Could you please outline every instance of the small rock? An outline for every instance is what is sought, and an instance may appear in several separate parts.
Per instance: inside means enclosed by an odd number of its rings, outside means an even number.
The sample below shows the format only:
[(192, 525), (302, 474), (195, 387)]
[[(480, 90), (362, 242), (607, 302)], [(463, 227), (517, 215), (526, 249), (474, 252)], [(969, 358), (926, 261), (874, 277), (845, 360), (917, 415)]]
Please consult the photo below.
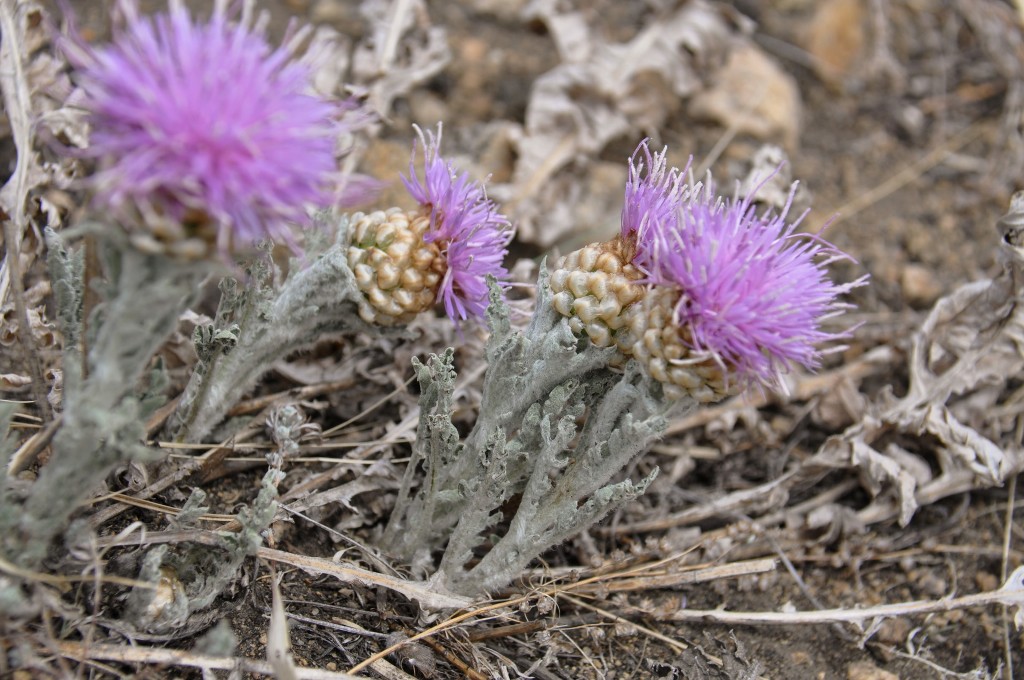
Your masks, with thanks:
[(947, 581), (940, 576), (929, 571), (925, 571), (917, 579), (916, 584), (927, 596), (934, 597), (942, 597), (948, 595), (948, 588)]
[(445, 120), (449, 105), (439, 96), (430, 92), (422, 92), (409, 99), (409, 105), (411, 110), (412, 118), (426, 128), (433, 128), (437, 122)]
[(975, 576), (975, 582), (980, 591), (993, 591), (998, 589), (1000, 584), (997, 576), (988, 572), (978, 572)]
[(475, 63), (483, 61), (489, 50), (488, 44), (485, 40), (475, 37), (467, 37), (461, 44), (459, 48), (460, 55), (463, 60), (470, 63)]
[(904, 298), (911, 306), (920, 307), (927, 307), (932, 305), (942, 293), (942, 286), (929, 268), (919, 264), (913, 263), (906, 265), (902, 270), (900, 280)]
[(927, 118), (919, 107), (911, 105), (907, 105), (896, 111), (895, 120), (900, 127), (911, 139), (916, 140), (920, 139), (924, 133), (927, 122)]
[(891, 645), (901, 645), (905, 642), (911, 631), (911, 624), (906, 618), (893, 618), (884, 620), (877, 633), (877, 641)]
[(869, 662), (862, 661), (851, 664), (847, 670), (847, 680), (899, 680), (899, 676), (890, 672), (881, 669)]
[(319, 0), (310, 12), (311, 20), (318, 23), (331, 23), (345, 18), (345, 11), (343, 5), (333, 0)]
[(787, 149), (791, 151), (797, 148), (802, 112), (802, 103), (795, 79), (780, 68), (778, 64), (754, 44), (737, 46), (730, 54), (727, 63), (715, 74), (712, 87), (695, 95), (690, 102), (690, 114), (696, 118), (714, 121), (741, 134), (748, 134), (761, 140), (782, 144)]
[(849, 75), (853, 73), (864, 49), (865, 41), (865, 2), (861, 0), (827, 0), (818, 5), (817, 10), (806, 30), (805, 49), (815, 57), (815, 70), (820, 79), (834, 89), (840, 89)]

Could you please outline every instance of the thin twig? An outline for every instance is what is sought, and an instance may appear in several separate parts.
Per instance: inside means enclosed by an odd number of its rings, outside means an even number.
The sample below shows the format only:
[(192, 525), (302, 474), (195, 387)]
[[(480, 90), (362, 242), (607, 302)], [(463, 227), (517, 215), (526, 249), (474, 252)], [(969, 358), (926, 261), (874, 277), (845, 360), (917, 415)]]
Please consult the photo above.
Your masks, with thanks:
[(720, 610), (679, 610), (669, 618), (674, 621), (697, 622), (711, 622), (732, 625), (800, 625), (845, 622), (859, 624), (870, 619), (928, 614), (999, 603), (1019, 607), (1024, 603), (1024, 598), (1019, 586), (1015, 585), (1024, 575), (1024, 568), (1019, 568), (1009, 577), (1009, 582), (1000, 589), (953, 598), (947, 598), (931, 601), (916, 601), (888, 604), (856, 609), (832, 609), (813, 611), (775, 612), (739, 612)]
[(430, 588), (429, 584), (410, 581), (340, 564), (329, 559), (299, 555), (269, 548), (259, 548), (256, 555), (260, 558), (290, 565), (308, 572), (333, 576), (345, 582), (354, 582), (373, 587), (381, 586), (400, 593), (430, 609), (457, 609), (470, 605), (470, 599), (439, 592)]
[(377, 568), (383, 571), (390, 572), (391, 575), (398, 576), (399, 572), (387, 562), (383, 559), (373, 550), (340, 531), (324, 524), (303, 513), (288, 507), (287, 505), (279, 505), (280, 509), (316, 526), (336, 538), (346, 542), (355, 548), (370, 562)]
[(931, 168), (940, 164), (950, 155), (980, 136), (984, 130), (986, 121), (978, 120), (957, 133), (919, 159), (874, 188), (863, 193), (830, 213), (837, 215), (832, 224), (836, 224), (850, 218), (893, 193), (915, 181)]
[(405, 18), (411, 8), (412, 4), (410, 0), (394, 0), (391, 6), (387, 24), (388, 30), (384, 40), (380, 43), (378, 57), (378, 68), (380, 74), (385, 74), (391, 69), (397, 54), (398, 45), (405, 28)]
[(352, 387), (355, 383), (355, 378), (347, 378), (300, 387), (295, 387), (240, 402), (228, 411), (227, 416), (232, 417), (259, 411), (282, 402), (307, 400), (312, 398)]
[[(204, 471), (223, 460), (231, 449), (236, 443), (254, 435), (262, 429), (262, 420), (258, 426), (250, 425), (241, 432), (219, 445), (212, 447), (201, 456), (195, 457), (185, 461), (170, 473), (148, 485), (132, 497), (136, 500), (146, 500), (183, 480), (198, 471)], [(92, 527), (97, 528), (127, 510), (130, 506), (124, 503), (118, 503), (95, 513), (89, 520)]]
[[(177, 516), (181, 512), (180, 508), (174, 507), (148, 500), (138, 499), (119, 492), (115, 492), (94, 499), (91, 503), (97, 503), (108, 500), (112, 500), (132, 506), (153, 511), (172, 516)], [(205, 513), (196, 518), (202, 521), (221, 522), (229, 522), (236, 519), (234, 515)]]
[[(459, 657), (455, 655), (452, 651), (433, 638), (425, 638), (422, 642), (431, 648), (437, 654), (443, 657), (451, 664), (457, 668), (469, 680), (488, 680), (486, 676), (482, 674)], [(414, 634), (412, 630), (402, 625), (401, 628), (406, 635)]]
[(682, 652), (689, 648), (689, 645), (647, 628), (627, 619), (595, 606), (586, 603), (573, 596), (564, 593), (557, 596), (577, 606), (594, 612), (607, 619), (618, 623), (622, 623), (632, 627), (642, 632), (646, 635), (665, 643), (677, 651)]
[(366, 659), (350, 669), (350, 673), (357, 673), (378, 659), (383, 658), (409, 643), (437, 635), (438, 633), (485, 614), (502, 610), (515, 610), (519, 605), (537, 599), (559, 597), (571, 592), (584, 592), (598, 582), (637, 575), (677, 560), (690, 551), (686, 551), (668, 558), (620, 572), (595, 576), (568, 583), (554, 585), (537, 589), (521, 596), (484, 605), (456, 615), (404, 640), (398, 642)]
[[(249, 451), (272, 450), (279, 448), (277, 444), (268, 442), (218, 444), (208, 443), (190, 443), (152, 440), (145, 444), (166, 450), (199, 451), (208, 451), (214, 448), (232, 451)], [(319, 444), (303, 444), (299, 446), (299, 451), (327, 451), (352, 449), (377, 445), (379, 441), (350, 441)], [(265, 460), (265, 458), (237, 457), (225, 457), (224, 462), (233, 460), (238, 461)], [(390, 443), (411, 443), (414, 439), (404, 439), (400, 440), (390, 439)], [(322, 458), (317, 460), (332, 462), (342, 462), (335, 458)], [(295, 462), (299, 457), (289, 457), (286, 462)], [(178, 456), (193, 460), (196, 456)], [(356, 461), (361, 464), (366, 461)]]
[[(348, 457), (349, 459), (357, 457), (365, 458), (375, 452), (405, 440), (402, 436), (413, 432), (419, 418), (419, 408), (414, 408), (388, 435), (385, 439), (367, 447), (354, 450)], [(330, 469), (316, 475), (293, 487), (280, 498), (279, 502), (286, 503), (305, 496), (323, 484), (333, 480), (345, 472), (351, 464), (350, 459), (344, 462), (340, 462)]]
[(294, 613), (286, 612), (288, 618), (315, 626), (324, 627), (333, 630), (345, 633), (365, 636), (367, 637), (384, 638), (388, 637), (386, 634), (380, 633), (356, 626), (352, 626), (314, 618), (302, 616)]
[[(168, 648), (133, 647), (102, 644), (85, 645), (76, 642), (65, 641), (58, 644), (59, 653), (70, 659), (82, 662), (88, 659), (100, 659), (125, 663), (139, 663), (181, 666), (203, 669), (232, 671), (237, 669), (243, 672), (270, 676), (274, 676), (274, 670), (269, 662), (245, 658), (221, 657)], [(295, 667), (295, 676), (301, 680), (364, 680), (347, 673), (300, 667)]]
[(388, 401), (409, 386), (416, 377), (412, 376), (401, 386), (396, 388), (372, 404), (362, 411), (341, 424), (332, 427), (322, 433), (322, 437), (327, 437), (332, 434), (341, 430), (372, 412)]
[[(1012, 530), (1017, 480), (1017, 476), (1012, 476), (1009, 481), (1008, 488), (1008, 500), (1004, 524), (1003, 549), (1001, 564), (1001, 582), (1007, 582), (1009, 554), (1012, 544)], [(1004, 671), (1004, 677), (1013, 679), (1013, 659), (1008, 609), (1004, 604), (1002, 608), (1002, 618), (1004, 653), (1005, 664)], [(1019, 420), (1018, 430), (1021, 424), (1024, 420)], [(1020, 442), (1019, 431), (1017, 441)]]
[[(56, 587), (61, 592), (68, 592), (71, 583), (92, 583), (96, 581), (95, 576), (71, 575), (55, 575), (38, 572), (22, 568), (0, 557), (0, 572), (26, 580), (42, 583)], [(101, 580), (106, 583), (131, 587), (152, 589), (156, 587), (153, 583), (118, 576), (104, 575)]]
[(50, 443), (61, 424), (63, 418), (62, 414), (58, 414), (44, 429), (38, 431), (28, 438), (11, 457), (8, 462), (7, 471), (7, 476), (12, 477), (29, 468), (36, 460), (40, 452)]
[(681, 585), (688, 585), (773, 571), (777, 568), (776, 560), (771, 557), (743, 562), (738, 562), (701, 568), (697, 566), (681, 570), (672, 570), (665, 573), (647, 576), (623, 578), (621, 574), (611, 574), (599, 583), (595, 583), (591, 588), (577, 590), (577, 592), (599, 591), (610, 592), (622, 592), (677, 587)]

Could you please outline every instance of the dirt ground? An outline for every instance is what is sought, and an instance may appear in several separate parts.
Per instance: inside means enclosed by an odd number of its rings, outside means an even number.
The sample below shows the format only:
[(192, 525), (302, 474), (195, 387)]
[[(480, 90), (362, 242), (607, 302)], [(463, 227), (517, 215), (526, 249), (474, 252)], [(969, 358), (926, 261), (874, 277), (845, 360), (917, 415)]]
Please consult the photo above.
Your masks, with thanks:
[[(919, 510), (906, 528), (891, 520), (832, 534), (791, 530), (784, 522), (766, 526), (740, 511), (645, 531), (618, 532), (614, 527), (670, 516), (721, 494), (768, 483), (849, 423), (818, 417), (821, 395), (811, 400), (770, 400), (755, 416), (739, 415), (726, 427), (699, 426), (672, 434), (638, 465), (634, 477), (657, 464), (664, 474), (642, 501), (544, 557), (544, 566), (558, 573), (599, 567), (608, 572), (666, 556), (708, 534), (718, 542), (694, 561), (714, 564), (763, 557), (780, 559), (772, 572), (648, 590), (594, 592), (574, 598), (538, 598), (391, 656), (392, 663), (422, 678), (474, 677), (465, 668), (495, 677), (578, 678), (811, 678), (861, 680), (974, 677), (1006, 668), (1008, 640), (1015, 677), (1024, 673), (1023, 639), (996, 606), (886, 619), (868, 640), (851, 625), (728, 625), (672, 621), (673, 612), (688, 609), (754, 612), (848, 608), (940, 598), (996, 589), (1004, 574), (1022, 564), (1020, 515), (1014, 515), (1007, 561), (1003, 561), (1009, 491), (999, 488), (945, 497)], [(731, 2), (731, 11), (749, 16), (749, 43), (776, 68), (754, 77), (777, 79), (797, 96), (750, 103), (771, 125), (753, 128), (741, 117), (702, 112), (690, 100), (669, 101), (661, 128), (613, 138), (600, 153), (600, 162), (622, 166), (620, 171), (579, 178), (595, 192), (620, 197), (628, 156), (645, 133), (670, 147), (673, 162), (709, 166), (723, 185), (742, 178), (762, 143), (781, 144), (787, 152), (793, 178), (801, 180), (808, 229), (834, 218), (826, 236), (858, 261), (838, 268), (847, 280), (869, 273), (870, 284), (854, 291), (856, 334), (846, 353), (831, 357), (830, 370), (883, 344), (905, 354), (914, 330), (935, 301), (964, 282), (998, 274), (996, 225), (1014, 191), (1022, 188), (1021, 102), (1012, 101), (1024, 81), (1024, 43), (1016, 6), (994, 0), (825, 0)], [(479, 170), (501, 183), (512, 175), (511, 155), (495, 151), (489, 122), (526, 120), (533, 82), (561, 62), (545, 22), (519, 17), (527, 2), (428, 2), (429, 20), (446, 30), (453, 59), (443, 71), (395, 102), (387, 122), (364, 156), (363, 169), (382, 177), (406, 168), (411, 123), (430, 126), (442, 118), (453, 153), (478, 156)], [(280, 585), (292, 621), (291, 642), (299, 665), (343, 671), (392, 642), (437, 623), (395, 594), (291, 570)], [(239, 654), (264, 658), (271, 592), (266, 567), (251, 561), (239, 586), (218, 606), (240, 639)], [(386, 395), (411, 375), (408, 358), (417, 348), (397, 345), (383, 351), (358, 348), (379, 360), (394, 357), (387, 380), (379, 375), (345, 394), (325, 396), (319, 408), (326, 429)], [(272, 32), (280, 35), (289, 16), (325, 23), (356, 39), (367, 27), (355, 3), (327, 0), (258, 0), (273, 15)], [(629, 41), (667, 2), (599, 1), (579, 4), (593, 30), (609, 41)], [(362, 499), (318, 519), (369, 544), (387, 510), (384, 501)], [(231, 513), (255, 495), (262, 471), (247, 469), (205, 483), (213, 513)], [(279, 548), (325, 557), (353, 549), (308, 523), (275, 526)], [(616, 211), (603, 224), (584, 221), (552, 243), (517, 241), (515, 254), (528, 258), (568, 249), (616, 222)], [(898, 396), (906, 390), (907, 373), (896, 360), (889, 373), (866, 377), (856, 387), (869, 401), (890, 386)], [(415, 399), (408, 394), (388, 404), (353, 437), (378, 437)], [(92, 2), (71, 2), (100, 36), (104, 14)], [(867, 503), (866, 492), (853, 483), (836, 500), (856, 508)], [(328, 361), (340, 349), (331, 345), (303, 357), (303, 362)], [(294, 384), (278, 372), (260, 387), (265, 393)], [(790, 505), (817, 494), (826, 483), (794, 492)], [(723, 74), (709, 66), (701, 90), (713, 89)], [(140, 509), (118, 520), (154, 521)], [(167, 504), (181, 505), (181, 491), (160, 497)], [(989, 19), (985, 29), (970, 20), (972, 10)], [(357, 623), (367, 634), (337, 627), (341, 621)], [(1016, 54), (1018, 72), (999, 55)]]

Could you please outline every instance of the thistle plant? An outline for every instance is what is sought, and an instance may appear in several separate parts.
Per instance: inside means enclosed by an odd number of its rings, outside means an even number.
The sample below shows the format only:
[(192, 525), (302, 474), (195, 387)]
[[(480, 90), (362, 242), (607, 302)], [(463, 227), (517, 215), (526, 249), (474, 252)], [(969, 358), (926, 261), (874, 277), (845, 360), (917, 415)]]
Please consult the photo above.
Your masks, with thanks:
[(645, 266), (651, 255), (648, 241), (652, 225), (663, 231), (677, 227), (679, 208), (689, 195), (692, 187), (685, 181), (685, 172), (668, 166), (665, 152), (652, 154), (644, 141), (629, 160), (629, 168), (620, 223), (620, 233), (610, 241), (588, 245), (561, 258), (555, 265), (550, 284), (554, 293), (553, 304), (558, 311), (569, 319), (570, 327), (576, 334), (585, 333), (594, 344), (603, 348), (618, 345), (616, 337), (626, 330), (627, 319), (624, 312), (644, 296)]
[[(799, 234), (787, 204), (780, 215), (756, 214), (753, 195), (724, 201), (667, 162), (667, 152), (653, 153), (644, 142), (630, 160), (619, 235), (561, 258), (550, 277), (542, 267), (533, 317), (525, 328), (513, 328), (504, 299), (511, 225), (479, 184), (441, 156), (442, 129), (418, 133), (404, 185), (417, 206), (335, 217), (341, 194), (336, 144), (351, 106), (313, 94), (309, 73), (285, 47), (271, 48), (261, 31), (217, 1), (208, 19), (199, 22), (176, 0), (165, 14), (142, 18), (134, 0), (119, 0), (123, 20), (109, 46), (91, 47), (72, 33), (61, 45), (79, 72), (80, 100), (92, 128), (91, 145), (80, 154), (98, 165), (88, 184), (107, 223), (89, 227), (107, 283), (101, 305), (86, 310), (83, 254), (49, 233), (50, 263), (66, 339), (64, 424), (21, 516), (1, 512), (4, 547), (22, 565), (35, 567), (80, 502), (118, 465), (147, 458), (142, 425), (162, 399), (162, 373), (151, 359), (210, 276), (243, 264), (246, 276), (222, 278), (220, 306), (213, 324), (197, 328), (194, 337), (199, 361), (168, 426), (178, 440), (202, 441), (276, 360), (331, 335), (400, 333), (403, 325), (439, 304), (455, 325), (485, 316), (491, 330), (480, 415), (463, 442), (450, 419), (455, 375), (452, 350), (414, 365), (422, 389), (420, 430), (382, 543), (394, 554), (427, 569), (436, 550), (445, 550), (432, 582), (442, 590), (475, 595), (510, 583), (533, 558), (643, 493), (658, 469), (636, 482), (619, 477), (665, 427), (666, 419), (756, 384), (773, 387), (792, 366), (817, 367), (822, 344), (844, 336), (824, 330), (821, 322), (843, 310), (840, 296), (863, 281), (835, 285), (827, 267), (845, 256), (817, 235)], [(211, 602), (272, 519), (279, 470), (271, 471), (246, 534), (223, 565), (193, 559), (190, 550), (151, 553), (142, 566), (146, 578), (193, 564), (191, 600), (158, 612), (144, 596), (134, 606), (137, 625), (154, 631), (180, 627), (190, 612)], [(306, 250), (282, 276), (267, 253), (274, 241), (298, 250), (302, 240)]]
[(797, 364), (814, 370), (822, 358), (817, 346), (844, 337), (821, 330), (821, 323), (845, 309), (839, 298), (865, 280), (839, 285), (828, 277), (828, 266), (848, 257), (818, 236), (796, 232), (804, 216), (788, 223), (787, 218), (797, 186), (793, 185), (788, 202), (779, 215), (756, 213), (756, 188), (742, 199), (716, 197), (713, 184), (687, 183), (686, 169), (668, 168), (665, 150), (653, 154), (645, 141), (630, 159), (620, 234), (611, 241), (587, 246), (560, 259), (552, 276), (555, 308), (568, 319), (572, 329), (600, 346), (616, 346), (625, 356), (637, 359), (674, 399), (687, 395), (702, 403), (715, 402), (750, 385), (780, 386), (779, 375)]
[(631, 160), (620, 233), (613, 241), (589, 245), (559, 260), (550, 278), (542, 268), (533, 318), (525, 329), (514, 329), (495, 285), (488, 314), (491, 328), (481, 410), (472, 431), (462, 443), (449, 418), (454, 377), (451, 352), (415, 366), (422, 390), (420, 431), (383, 543), (396, 554), (417, 564), (429, 564), (431, 552), (444, 546), (444, 554), (432, 581), (436, 587), (474, 595), (505, 585), (545, 549), (582, 530), (644, 491), (658, 469), (637, 483), (614, 480), (665, 427), (666, 418), (723, 398), (751, 384), (776, 386), (781, 373), (796, 365), (815, 368), (822, 357), (817, 344), (845, 337), (822, 329), (821, 322), (845, 309), (840, 296), (864, 280), (840, 286), (827, 277), (827, 266), (846, 256), (818, 236), (797, 234), (798, 221), (787, 223), (788, 203), (780, 216), (755, 214), (752, 195), (732, 202), (716, 198), (710, 188), (686, 183), (684, 171), (667, 166), (665, 151), (653, 155), (644, 142)]
[[(80, 154), (99, 168), (88, 180), (96, 213), (105, 221), (81, 228), (89, 234), (104, 283), (87, 279), (82, 249), (68, 250), (59, 236), (49, 233), (50, 265), (65, 337), (63, 423), (53, 442), (53, 454), (33, 487), (15, 526), (4, 528), (5, 547), (18, 563), (35, 567), (77, 507), (117, 465), (147, 458), (143, 424), (163, 396), (160, 367), (149, 371), (154, 353), (177, 327), (179, 316), (199, 295), (203, 281), (220, 270), (232, 250), (251, 250), (255, 240), (274, 237), (289, 241), (290, 225), (307, 223), (307, 205), (330, 205), (338, 104), (310, 94), (309, 73), (282, 48), (272, 50), (260, 31), (238, 20), (218, 1), (208, 21), (196, 21), (180, 2), (172, 2), (168, 13), (143, 18), (133, 0), (119, 1), (122, 18), (111, 43), (93, 48), (73, 32), (59, 43), (77, 72), (78, 100), (91, 127), (90, 146)], [(85, 287), (101, 288), (102, 300), (93, 310), (84, 306)]]
[(91, 181), (99, 208), (129, 224), (132, 241), (140, 249), (203, 257), (208, 246), (216, 244), (222, 256), (266, 239), (293, 243), (293, 226), (309, 226), (308, 207), (324, 208), (333, 204), (332, 186), (337, 186), (335, 150), (345, 106), (312, 93), (311, 73), (283, 47), (271, 48), (261, 30), (233, 21), (224, 1), (217, 1), (207, 22), (196, 21), (179, 0), (171, 0), (169, 11), (152, 17), (140, 17), (135, 0), (119, 0), (118, 8), (125, 18), (110, 44), (95, 49), (74, 35), (62, 41), (63, 50), (78, 71), (78, 79), (91, 127), (90, 144), (83, 154), (100, 164)]
[[(624, 373), (611, 368), (618, 350), (579, 342), (552, 304), (545, 272), (538, 283), (537, 308), (527, 329), (513, 329), (498, 287), (494, 284), (488, 314), (491, 332), (487, 348), (488, 371), (485, 378), (480, 412), (470, 435), (461, 443), (450, 416), (455, 377), (451, 350), (415, 366), (422, 391), (420, 430), (382, 545), (394, 554), (421, 567), (431, 565), (430, 552), (444, 546), (444, 556), (430, 583), (442, 591), (476, 595), (501, 587), (517, 577), (526, 565), (545, 550), (593, 524), (615, 508), (639, 496), (654, 478), (656, 470), (639, 482), (610, 480), (640, 454), (665, 426), (664, 416), (672, 409), (684, 410), (694, 405), (662, 400), (661, 389), (631, 363)], [(518, 496), (518, 509), (510, 518), (503, 515), (502, 505)], [(577, 421), (586, 415), (586, 423), (578, 430)]]
[[(295, 262), (287, 279), (279, 284), (269, 263), (253, 265), (247, 287), (227, 278), (221, 285), (222, 299), (213, 328), (198, 329), (195, 339), (200, 360), (170, 425), (178, 440), (200, 441), (221, 421), (231, 406), (251, 388), (274, 361), (329, 336), (360, 331), (376, 335), (406, 323), (440, 302), (454, 323), (483, 315), (487, 302), (486, 277), (507, 278), (502, 262), (512, 233), (509, 222), (486, 196), (482, 187), (440, 156), (441, 126), (435, 134), (418, 132), (424, 155), (423, 181), (416, 170), (416, 147), (414, 143), (406, 186), (420, 207), (411, 214), (398, 208), (344, 217), (337, 223), (334, 243), (305, 266)], [(220, 338), (215, 347), (206, 339)]]

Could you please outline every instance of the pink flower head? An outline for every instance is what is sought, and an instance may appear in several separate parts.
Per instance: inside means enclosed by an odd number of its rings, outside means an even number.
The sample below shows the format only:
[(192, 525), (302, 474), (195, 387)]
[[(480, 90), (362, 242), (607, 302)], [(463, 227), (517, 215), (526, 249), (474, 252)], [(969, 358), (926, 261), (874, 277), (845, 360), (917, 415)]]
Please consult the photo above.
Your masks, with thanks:
[(829, 264), (849, 257), (817, 235), (795, 232), (803, 216), (792, 223), (785, 222), (795, 191), (795, 184), (782, 214), (758, 216), (752, 202), (756, 190), (742, 200), (714, 198), (712, 186), (696, 192), (678, 211), (675, 224), (658, 225), (650, 231), (655, 244), (649, 283), (680, 289), (681, 295), (673, 316), (693, 350), (711, 356), (742, 382), (778, 385), (781, 374), (797, 364), (813, 369), (819, 366), (822, 354), (815, 345), (847, 337), (848, 333), (832, 333), (821, 329), (822, 322), (850, 306), (839, 301), (839, 296), (866, 282), (866, 277), (847, 284), (837, 284), (828, 277)]
[(308, 224), (307, 206), (327, 206), (333, 202), (331, 187), (337, 171), (335, 144), (342, 107), (312, 94), (310, 74), (283, 46), (272, 50), (261, 31), (232, 21), (223, 2), (217, 2), (207, 23), (195, 21), (180, 0), (171, 0), (168, 12), (141, 18), (136, 0), (119, 0), (124, 25), (115, 28), (113, 43), (93, 48), (75, 34), (60, 43), (72, 64), (77, 67), (92, 130), (86, 155), (103, 161), (93, 180), (99, 202), (114, 210), (129, 204), (183, 221), (198, 214), (217, 224), (217, 239), (223, 251), (234, 241), (248, 242), (270, 237), (291, 241), (289, 224)]
[(436, 134), (416, 128), (424, 151), (424, 173), (422, 183), (416, 169), (416, 143), (409, 168), (409, 177), (403, 177), (403, 181), (411, 196), (425, 209), (430, 211), (431, 226), (424, 238), (429, 242), (437, 242), (445, 253), (447, 269), (438, 292), (438, 301), (443, 302), (447, 314), (453, 321), (466, 320), (469, 316), (482, 317), (488, 304), (487, 275), (503, 280), (509, 275), (503, 264), (513, 232), (507, 218), (497, 211), (495, 204), (488, 198), (481, 184), (471, 181), (467, 173), (460, 173), (439, 155), (442, 128), (439, 123)]
[(621, 217), (620, 238), (635, 248), (632, 262), (646, 272), (651, 264), (653, 239), (652, 226), (671, 231), (677, 228), (679, 208), (690, 194), (691, 188), (685, 179), (690, 163), (682, 170), (667, 165), (667, 146), (659, 153), (651, 153), (646, 139), (640, 143), (629, 161), (629, 171)]

